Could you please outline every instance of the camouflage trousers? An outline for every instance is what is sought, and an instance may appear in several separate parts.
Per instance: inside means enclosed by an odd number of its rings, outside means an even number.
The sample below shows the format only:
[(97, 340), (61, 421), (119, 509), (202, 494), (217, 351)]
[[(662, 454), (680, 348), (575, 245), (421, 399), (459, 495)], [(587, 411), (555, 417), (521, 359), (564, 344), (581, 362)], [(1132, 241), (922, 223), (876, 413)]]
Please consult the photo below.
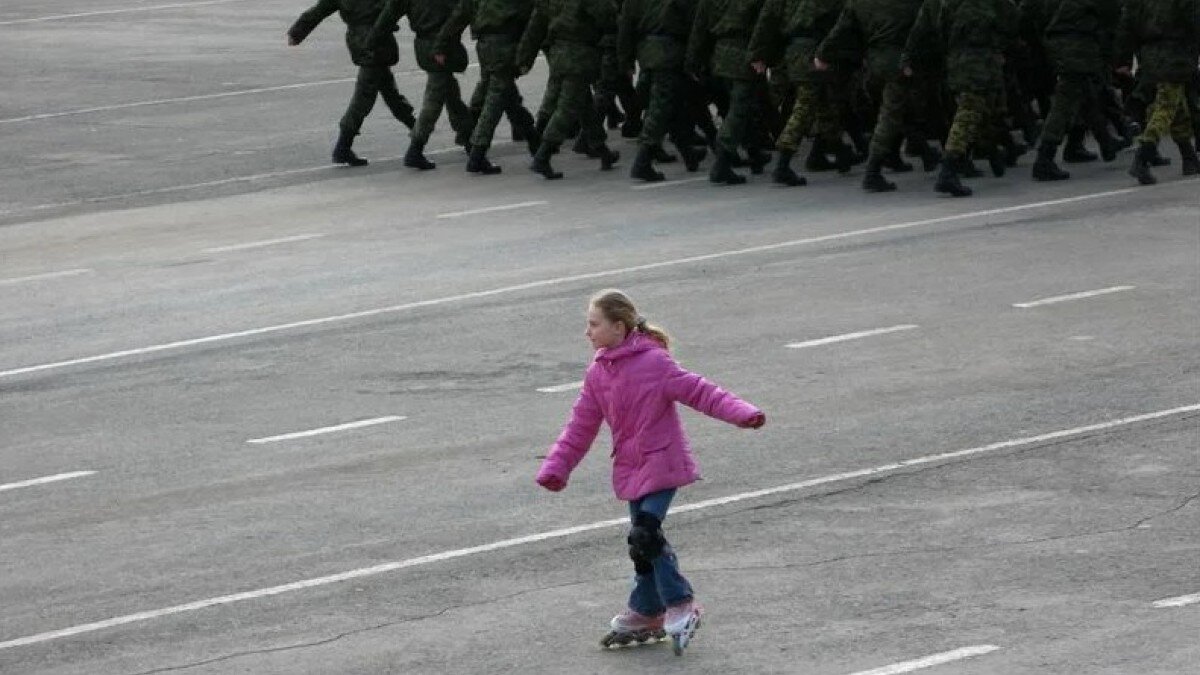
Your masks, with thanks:
[(582, 136), (590, 149), (604, 143), (607, 137), (605, 130), (593, 103), (591, 84), (587, 77), (564, 76), (557, 79), (557, 91), (554, 96), (555, 105), (543, 135), (543, 142), (552, 147), (558, 147), (577, 128), (581, 128)]
[(837, 142), (840, 137), (840, 109), (837, 101), (829, 90), (829, 85), (822, 83), (800, 82), (796, 86), (794, 103), (789, 117), (775, 144), (780, 150), (795, 152), (804, 138), (811, 134), (829, 142)]
[(467, 140), (474, 124), (473, 117), (462, 99), (459, 84), (454, 74), (447, 72), (428, 72), (427, 81), (422, 106), (411, 135), (412, 139), (420, 143), (426, 143), (431, 135), (444, 108), (449, 119), (451, 127), (456, 134), (456, 140)]
[(472, 107), (476, 102), (476, 96), (479, 96), (479, 110), (470, 141), (473, 147), (486, 149), (491, 146), (495, 130), (502, 116), (507, 115), (513, 126), (526, 129), (531, 137), (533, 133), (533, 116), (522, 106), (522, 98), (513, 76), (506, 71), (482, 73), (480, 82), (472, 99)]
[(759, 83), (753, 80), (728, 80), (730, 100), (728, 109), (718, 133), (718, 144), (722, 150), (732, 153), (736, 152), (738, 147), (745, 144), (750, 137), (749, 128), (751, 121), (755, 115), (755, 107), (757, 103), (757, 96), (755, 90)]
[(414, 109), (405, 97), (398, 91), (395, 80), (390, 68), (386, 66), (361, 66), (358, 71), (354, 91), (347, 109), (339, 122), (341, 131), (351, 137), (358, 134), (365, 119), (373, 108), (377, 98), (381, 96), (393, 115), (403, 123), (411, 119)]
[(1058, 77), (1050, 108), (1045, 121), (1041, 139), (1042, 143), (1057, 145), (1062, 143), (1068, 130), (1077, 117), (1089, 128), (1094, 130), (1106, 128), (1107, 123), (1104, 119), (1100, 99), (1100, 90), (1103, 84), (1098, 77), (1085, 74), (1062, 73)]
[(1005, 113), (1005, 105), (1002, 93), (996, 92), (961, 92), (956, 97), (957, 108), (944, 146), (947, 155), (964, 157), (972, 145), (995, 143), (998, 126), (1003, 120)]
[(558, 105), (558, 97), (561, 91), (562, 76), (551, 72), (548, 76), (540, 105), (536, 115), (536, 119), (539, 125), (545, 126), (549, 121)]
[(1186, 141), (1193, 136), (1193, 128), (1186, 92), (1186, 85), (1179, 83), (1158, 83), (1154, 100), (1147, 111), (1147, 122), (1139, 141), (1145, 143), (1156, 143), (1163, 137), (1169, 135), (1173, 140)]
[(911, 78), (892, 80), (884, 83), (879, 97), (880, 103), (874, 130), (870, 142), (869, 154), (873, 157), (883, 157), (899, 149), (902, 140), (906, 137), (924, 142), (924, 133), (919, 130), (920, 124), (915, 121), (924, 111), (924, 103), (919, 100), (920, 90), (913, 82)]
[(642, 129), (639, 139), (639, 145), (652, 147), (661, 145), (668, 132), (675, 131), (681, 118), (681, 100), (684, 95), (683, 86), (683, 73), (677, 70), (668, 69), (642, 70), (642, 77), (648, 82), (649, 91)]

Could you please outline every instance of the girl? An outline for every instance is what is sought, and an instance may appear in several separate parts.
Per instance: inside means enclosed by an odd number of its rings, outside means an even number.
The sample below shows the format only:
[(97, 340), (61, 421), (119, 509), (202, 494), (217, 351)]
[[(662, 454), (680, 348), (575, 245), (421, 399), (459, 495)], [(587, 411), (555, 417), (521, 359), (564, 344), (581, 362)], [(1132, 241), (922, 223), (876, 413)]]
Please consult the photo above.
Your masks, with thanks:
[(627, 539), (636, 577), (627, 609), (611, 620), (612, 630), (601, 642), (604, 647), (671, 635), (676, 654), (680, 654), (700, 624), (702, 608), (695, 602), (692, 587), (679, 571), (677, 558), (660, 530), (677, 489), (695, 482), (700, 476), (674, 403), (681, 402), (705, 414), (744, 428), (760, 428), (766, 421), (762, 411), (679, 366), (668, 353), (669, 336), (640, 317), (632, 301), (621, 291), (607, 290), (593, 297), (588, 308), (586, 336), (596, 351), (570, 419), (542, 465), (536, 479), (546, 489), (557, 492), (565, 488), (569, 475), (588, 451), (603, 421), (609, 424), (613, 438), (613, 487), (618, 498), (628, 502), (632, 526)]

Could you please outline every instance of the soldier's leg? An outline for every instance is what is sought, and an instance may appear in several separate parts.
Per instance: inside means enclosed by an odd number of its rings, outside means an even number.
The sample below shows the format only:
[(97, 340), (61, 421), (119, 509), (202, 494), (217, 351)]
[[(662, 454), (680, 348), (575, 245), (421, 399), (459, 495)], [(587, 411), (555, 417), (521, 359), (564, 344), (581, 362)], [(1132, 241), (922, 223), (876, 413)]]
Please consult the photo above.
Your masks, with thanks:
[(561, 88), (561, 84), (562, 78), (555, 73), (551, 73), (547, 78), (542, 100), (536, 116), (535, 122), (538, 128), (544, 132), (551, 118), (557, 107)]
[(486, 153), (492, 143), (494, 132), (504, 112), (505, 94), (512, 77), (505, 72), (488, 69), (481, 74), (481, 84), (484, 88), (484, 95), (481, 109), (471, 136), (471, 155), (466, 167), (468, 172), (490, 175), (500, 172), (500, 167), (493, 166), (486, 158)]
[(863, 189), (869, 192), (885, 192), (895, 190), (897, 186), (883, 177), (881, 169), (886, 159), (894, 154), (898, 157), (901, 139), (903, 135), (905, 110), (907, 98), (907, 84), (900, 80), (893, 80), (884, 84), (880, 96), (880, 102), (873, 133), (871, 138), (867, 163), (862, 185)]
[(987, 97), (979, 92), (962, 92), (956, 98), (957, 108), (948, 135), (941, 169), (935, 184), (935, 190), (956, 197), (970, 196), (973, 192), (960, 182), (956, 166), (966, 158), (967, 151), (980, 135), (980, 131), (986, 119)]
[(1065, 138), (1070, 126), (1080, 109), (1087, 94), (1087, 80), (1085, 75), (1073, 74), (1059, 74), (1049, 110), (1044, 124), (1038, 150), (1038, 156), (1032, 168), (1032, 178), (1039, 181), (1055, 181), (1068, 179), (1070, 174), (1059, 168), (1055, 161), (1059, 146)]
[(541, 133), (536, 129), (533, 115), (523, 104), (523, 98), (515, 79), (510, 79), (507, 84), (504, 96), (504, 112), (513, 128), (517, 130), (514, 136), (514, 142), (522, 138), (527, 144), (527, 148), (531, 156), (535, 153), (541, 142)]
[(422, 104), (416, 123), (413, 128), (411, 136), (414, 141), (427, 142), (435, 128), (444, 107), (449, 87), (447, 80), (453, 81), (453, 75), (442, 72), (428, 72)]
[(732, 171), (731, 166), (733, 158), (739, 146), (745, 142), (749, 118), (753, 114), (752, 110), (755, 82), (751, 80), (731, 80), (729, 84), (729, 108), (718, 133), (718, 157), (710, 173), (710, 180), (715, 183), (734, 184), (744, 183), (746, 179)]
[(835, 169), (842, 174), (848, 173), (857, 161), (854, 151), (842, 141), (842, 133), (848, 103), (844, 88), (848, 83), (847, 79), (835, 82), (821, 83), (816, 88), (817, 99), (813, 131), (815, 136), (823, 143), (824, 147), (833, 151), (835, 155)]
[(471, 97), (468, 103), (468, 108), (473, 119), (479, 119), (486, 98), (488, 82), (486, 78), (481, 74), (481, 76), (473, 90)]
[(395, 118), (411, 130), (415, 124), (414, 108), (408, 100), (398, 90), (394, 76), (390, 68), (381, 67), (378, 74), (380, 95)]
[(815, 123), (820, 100), (818, 85), (810, 82), (802, 82), (797, 84), (794, 90), (794, 100), (788, 118), (776, 141), (776, 148), (778, 152), (777, 164), (772, 174), (773, 181), (781, 185), (798, 186), (806, 184), (806, 179), (800, 176), (791, 168), (790, 164), (804, 137), (808, 135)]
[[(1148, 109), (1145, 129), (1139, 138), (1139, 147), (1129, 172), (1134, 177), (1143, 185), (1153, 184), (1157, 181), (1150, 171), (1151, 159), (1155, 153), (1160, 139), (1169, 134), (1179, 141), (1186, 141), (1187, 147), (1191, 147), (1189, 130), (1190, 124), (1184, 85), (1173, 83), (1159, 83), (1153, 100)], [(1180, 143), (1185, 171), (1194, 163), (1194, 148), (1189, 158), (1184, 143)]]
[[(631, 178), (651, 182), (662, 181), (665, 177), (652, 166), (655, 151), (661, 146), (677, 115), (675, 100), (679, 93), (677, 85), (678, 72), (671, 70), (643, 71), (642, 78), (647, 80), (649, 84), (647, 103), (640, 135), (638, 153), (631, 169)], [(681, 148), (686, 162), (689, 149)]]
[(455, 144), (467, 146), (474, 126), (474, 119), (467, 105), (462, 98), (460, 85), (455, 75), (451, 73), (447, 73), (443, 95), (444, 104), (452, 130), (455, 132)]
[(1195, 129), (1186, 88), (1181, 86), (1178, 105), (1175, 118), (1171, 128), (1171, 134), (1178, 147), (1181, 154), (1182, 175), (1187, 176), (1197, 175), (1200, 171), (1200, 162), (1194, 142)]
[(360, 132), (363, 122), (372, 109), (378, 94), (378, 74), (376, 68), (364, 66), (359, 68), (353, 94), (348, 106), (339, 123), (339, 135), (333, 151), (333, 162), (353, 166), (366, 166), (367, 161), (356, 156), (351, 147), (355, 136)]

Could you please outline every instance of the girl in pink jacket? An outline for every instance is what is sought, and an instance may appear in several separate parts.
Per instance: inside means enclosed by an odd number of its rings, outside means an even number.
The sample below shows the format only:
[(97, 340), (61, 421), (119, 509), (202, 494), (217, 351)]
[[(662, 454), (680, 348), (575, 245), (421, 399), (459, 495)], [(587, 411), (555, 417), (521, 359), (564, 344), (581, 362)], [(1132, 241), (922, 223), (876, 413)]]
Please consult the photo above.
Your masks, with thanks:
[(704, 414), (744, 428), (759, 428), (766, 422), (763, 412), (703, 378), (680, 367), (668, 353), (669, 335), (641, 319), (631, 300), (622, 291), (602, 291), (590, 301), (586, 334), (596, 352), (568, 422), (538, 472), (537, 483), (552, 491), (563, 490), (571, 473), (591, 447), (603, 421), (608, 423), (613, 435), (613, 487), (618, 498), (628, 502), (632, 526), (628, 536), (629, 552), (635, 567), (635, 584), (626, 610), (612, 619), (612, 631), (600, 641), (604, 647), (671, 636), (678, 655), (700, 625), (702, 609), (695, 601), (692, 587), (679, 571), (677, 558), (660, 529), (677, 488), (694, 483), (700, 476), (674, 403), (682, 403)]

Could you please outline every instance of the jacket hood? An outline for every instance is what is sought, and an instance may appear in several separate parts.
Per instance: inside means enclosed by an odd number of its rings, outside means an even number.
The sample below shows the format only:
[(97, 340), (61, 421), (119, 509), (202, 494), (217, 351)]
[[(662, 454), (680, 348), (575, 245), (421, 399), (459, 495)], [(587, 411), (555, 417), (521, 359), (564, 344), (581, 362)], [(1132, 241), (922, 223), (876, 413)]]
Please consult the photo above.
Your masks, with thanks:
[(594, 360), (598, 361), (613, 362), (654, 349), (662, 349), (662, 345), (653, 338), (646, 334), (634, 331), (630, 333), (622, 343), (614, 347), (598, 349)]

